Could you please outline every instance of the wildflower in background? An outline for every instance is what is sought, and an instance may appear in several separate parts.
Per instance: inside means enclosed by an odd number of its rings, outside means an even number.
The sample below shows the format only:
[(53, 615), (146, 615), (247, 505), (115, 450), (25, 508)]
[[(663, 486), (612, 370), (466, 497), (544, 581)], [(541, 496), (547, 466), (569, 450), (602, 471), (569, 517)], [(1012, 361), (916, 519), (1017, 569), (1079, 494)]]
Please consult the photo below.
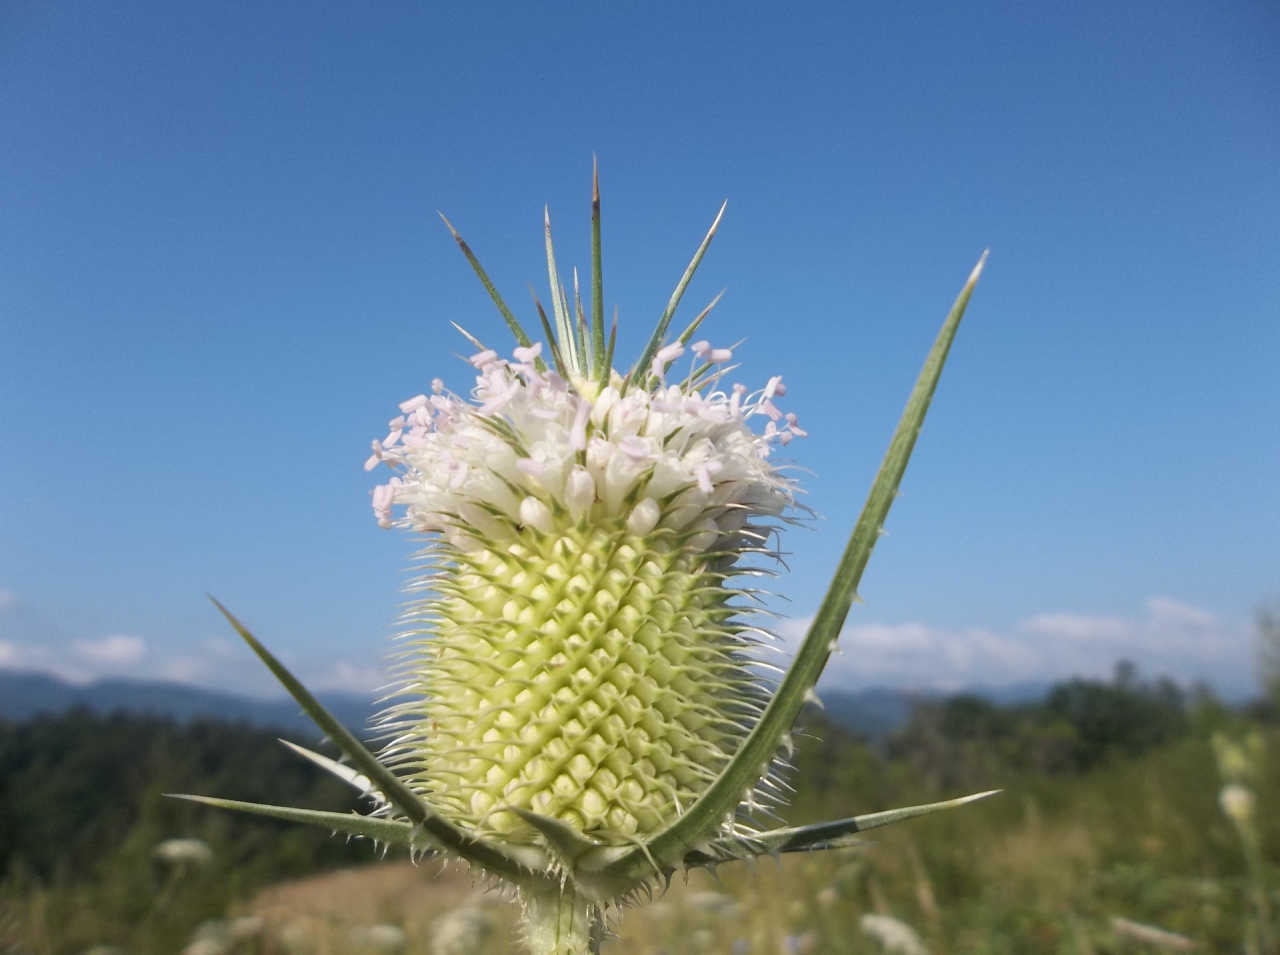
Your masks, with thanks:
[(1224, 814), (1243, 832), (1252, 834), (1256, 801), (1256, 797), (1253, 791), (1237, 783), (1230, 783), (1221, 790), (1219, 800)]
[(1110, 926), (1117, 935), (1134, 939), (1167, 950), (1180, 952), (1193, 951), (1196, 947), (1194, 940), (1184, 935), (1146, 924), (1137, 922), (1118, 916), (1113, 916), (1110, 920)]
[(1220, 808), (1236, 830), (1250, 874), (1251, 892), (1255, 915), (1252, 925), (1247, 927), (1247, 933), (1262, 955), (1274, 955), (1277, 949), (1271, 910), (1269, 879), (1262, 850), (1261, 835), (1255, 819), (1257, 797), (1252, 785), (1256, 783), (1265, 754), (1266, 744), (1263, 735), (1255, 730), (1238, 739), (1221, 732), (1214, 733), (1211, 740), (1220, 776), (1224, 783), (1219, 795)]
[(204, 841), (197, 839), (178, 838), (165, 840), (157, 844), (152, 851), (153, 857), (159, 861), (170, 865), (179, 866), (204, 867), (212, 861), (213, 855), (211, 849)]
[(481, 950), (484, 940), (493, 932), (493, 921), (484, 909), (474, 906), (467, 906), (451, 910), (433, 921), (429, 927), (429, 951), (434, 955), (472, 955)]
[(897, 919), (886, 915), (868, 913), (861, 916), (860, 925), (863, 932), (876, 940), (885, 952), (900, 955), (929, 955), (918, 934), (912, 927)]
[(162, 841), (152, 848), (152, 858), (166, 870), (165, 880), (153, 903), (157, 912), (167, 907), (180, 885), (199, 870), (209, 867), (213, 860), (213, 851), (203, 840), (188, 838), (176, 838)]
[(969, 278), (932, 349), (826, 597), (789, 671), (776, 685), (765, 677), (759, 651), (772, 636), (758, 624), (759, 594), (736, 580), (767, 572), (755, 561), (776, 556), (776, 537), (795, 516), (795, 484), (778, 467), (779, 450), (805, 434), (777, 375), (753, 388), (734, 380), (733, 349), (694, 338), (714, 301), (677, 336), (667, 336), (677, 307), (721, 220), (717, 216), (639, 357), (624, 372), (614, 367), (617, 320), (605, 338), (598, 181), (593, 196), (590, 320), (582, 304), (575, 271), (571, 294), (557, 269), (548, 216), (545, 225), (551, 312), (534, 300), (544, 338), (533, 342), (462, 239), (452, 233), (516, 338), (511, 350), (491, 348), (469, 333), (475, 387), (459, 395), (440, 380), (400, 405), (365, 467), (389, 466), (394, 475), (372, 493), (377, 522), (427, 536), (405, 626), (398, 698), (382, 718), (390, 742), (376, 759), (232, 616), (229, 620), (353, 763), (355, 769), (295, 747), (375, 800), (372, 815), (343, 815), (191, 797), (210, 804), (289, 819), (459, 858), (519, 889), (532, 955), (597, 950), (607, 915), (674, 870), (775, 853), (850, 845), (850, 834), (987, 795), (802, 827), (765, 830), (758, 820), (783, 797), (774, 769), (790, 749), (790, 729), (830, 655), (902, 475), (981, 264)]

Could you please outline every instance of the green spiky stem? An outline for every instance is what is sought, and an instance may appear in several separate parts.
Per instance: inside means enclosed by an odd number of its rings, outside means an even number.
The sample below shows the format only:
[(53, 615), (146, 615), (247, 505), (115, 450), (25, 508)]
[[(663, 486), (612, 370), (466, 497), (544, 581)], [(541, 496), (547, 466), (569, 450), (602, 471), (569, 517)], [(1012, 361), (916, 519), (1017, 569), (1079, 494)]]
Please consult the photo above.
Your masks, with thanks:
[(531, 892), (523, 895), (525, 940), (532, 955), (598, 955), (603, 935), (603, 925), (598, 909), (575, 892), (570, 884), (566, 884), (562, 889), (539, 893)]

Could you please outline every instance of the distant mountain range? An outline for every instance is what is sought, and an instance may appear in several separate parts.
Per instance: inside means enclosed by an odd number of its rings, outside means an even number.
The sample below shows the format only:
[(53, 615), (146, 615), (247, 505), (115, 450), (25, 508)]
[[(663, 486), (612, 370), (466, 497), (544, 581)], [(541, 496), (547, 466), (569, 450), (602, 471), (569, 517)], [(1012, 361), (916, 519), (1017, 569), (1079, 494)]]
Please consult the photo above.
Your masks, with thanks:
[(819, 693), (824, 715), (833, 722), (860, 735), (877, 742), (901, 727), (907, 722), (916, 703), (923, 700), (942, 699), (961, 693), (973, 694), (1002, 705), (1039, 701), (1047, 695), (1050, 684), (1041, 682), (1028, 682), (998, 687), (972, 687), (946, 692), (935, 690), (912, 690), (884, 687), (873, 687), (854, 691), (844, 690), (825, 690)]
[[(277, 728), (307, 735), (319, 732), (292, 699), (260, 699), (176, 683), (106, 679), (83, 685), (72, 684), (46, 673), (0, 670), (0, 721), (22, 721), (41, 714), (58, 714), (79, 706), (103, 714), (118, 711), (171, 717), (182, 722), (205, 718)], [(332, 714), (354, 731), (367, 735), (366, 727), (376, 708), (372, 697), (351, 693), (321, 693), (316, 696)]]
[[(46, 673), (0, 670), (0, 720), (17, 722), (42, 714), (57, 714), (81, 706), (98, 713), (118, 711), (165, 716), (184, 722), (202, 717), (276, 728), (306, 735), (318, 733), (314, 725), (291, 699), (266, 700), (175, 683), (106, 679), (83, 685), (72, 684)], [(821, 693), (824, 714), (832, 721), (872, 740), (879, 740), (905, 724), (916, 700), (947, 696), (940, 692), (918, 692), (881, 687), (853, 691), (827, 690)], [(352, 730), (367, 736), (367, 725), (377, 709), (372, 696), (337, 692), (316, 694), (325, 707)], [(1043, 698), (1049, 685), (1039, 682), (996, 688), (975, 688), (967, 690), (999, 703), (1025, 702)]]

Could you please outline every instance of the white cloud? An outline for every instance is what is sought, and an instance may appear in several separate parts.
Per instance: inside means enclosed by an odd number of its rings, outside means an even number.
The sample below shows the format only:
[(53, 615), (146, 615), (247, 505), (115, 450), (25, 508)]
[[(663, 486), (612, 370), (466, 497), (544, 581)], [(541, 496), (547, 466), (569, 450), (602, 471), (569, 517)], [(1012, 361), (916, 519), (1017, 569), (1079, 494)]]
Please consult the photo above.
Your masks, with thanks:
[(75, 647), (77, 654), (95, 663), (116, 664), (132, 662), (142, 658), (145, 648), (143, 640), (135, 636), (123, 634), (115, 634), (96, 641), (83, 640), (76, 642)]
[[(173, 682), (266, 698), (281, 697), (285, 691), (243, 642), (220, 635), (204, 636), (172, 634), (88, 633), (68, 629), (56, 616), (6, 590), (0, 588), (0, 669), (46, 672), (78, 685), (107, 677)], [(382, 652), (384, 647), (371, 647), (369, 657), (362, 659), (354, 652), (345, 659), (332, 652), (320, 653), (309, 650), (280, 652), (282, 661), (312, 689), (370, 694), (390, 683)]]
[[(874, 685), (946, 689), (977, 685), (994, 686), (1057, 680), (1074, 676), (1109, 678), (1118, 660), (1131, 660), (1148, 676), (1169, 676), (1183, 683), (1208, 682), (1231, 696), (1254, 692), (1254, 634), (1247, 623), (1221, 618), (1203, 609), (1160, 596), (1148, 600), (1139, 614), (1124, 616), (1048, 613), (1032, 616), (1007, 629), (970, 628), (948, 629), (918, 623), (846, 625), (839, 643), (841, 652), (832, 657), (822, 682), (825, 687), (853, 688)], [(784, 629), (791, 636), (803, 635), (808, 620), (791, 621)]]
[(388, 674), (381, 670), (356, 666), (346, 661), (338, 661), (327, 670), (318, 672), (307, 684), (315, 690), (335, 690), (359, 693), (372, 692), (388, 685)]
[(201, 675), (208, 675), (208, 669), (200, 665), (197, 661), (187, 658), (180, 658), (162, 661), (150, 677), (169, 682), (192, 684), (199, 684)]
[(1080, 643), (1093, 643), (1109, 640), (1125, 639), (1131, 628), (1131, 622), (1123, 619), (1061, 613), (1036, 615), (1023, 622), (1020, 627), (1026, 632), (1050, 638), (1058, 638)]

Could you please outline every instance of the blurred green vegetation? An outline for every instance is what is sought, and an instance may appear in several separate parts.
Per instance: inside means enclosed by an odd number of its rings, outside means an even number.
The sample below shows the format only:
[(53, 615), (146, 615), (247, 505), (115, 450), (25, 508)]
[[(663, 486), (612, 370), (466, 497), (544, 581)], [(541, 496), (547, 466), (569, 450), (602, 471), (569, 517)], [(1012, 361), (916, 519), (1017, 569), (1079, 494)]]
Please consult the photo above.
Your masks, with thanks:
[(797, 795), (788, 817), (802, 823), (995, 788), (1003, 793), (968, 807), (871, 834), (875, 843), (840, 862), (813, 859), (796, 868), (819, 882), (790, 889), (801, 897), (834, 886), (849, 907), (837, 933), (819, 934), (821, 951), (875, 951), (864, 939), (850, 943), (865, 913), (892, 915), (915, 927), (930, 952), (1071, 952), (1081, 955), (1152, 947), (1115, 931), (1116, 917), (1183, 934), (1209, 950), (1261, 953), (1250, 898), (1250, 871), (1239, 835), (1218, 804), (1223, 782), (1215, 761), (1213, 738), (1266, 740), (1251, 771), (1258, 804), (1254, 820), (1272, 895), (1280, 856), (1280, 767), (1274, 757), (1279, 740), (1275, 707), (1265, 703), (1232, 711), (1202, 691), (1189, 700), (1170, 683), (1142, 683), (1128, 667), (1111, 683), (1076, 681), (1055, 686), (1042, 704), (1000, 707), (970, 695), (920, 704), (910, 724), (888, 741), (882, 756), (827, 725), (804, 743), (798, 760)]
[[(110, 943), (131, 952), (177, 952), (200, 920), (222, 914), (230, 903), (269, 883), (326, 868), (369, 861), (375, 856), (369, 844), (347, 843), (322, 832), (229, 813), (212, 813), (192, 804), (163, 798), (165, 792), (189, 792), (336, 810), (354, 808), (353, 792), (328, 774), (284, 750), (273, 731), (203, 720), (181, 725), (167, 719), (119, 714), (104, 717), (77, 710), (0, 728), (0, 950), (64, 953)], [(212, 852), (209, 864), (167, 863), (153, 855), (159, 842), (177, 837), (203, 840)], [(295, 740), (315, 748), (314, 740)]]
[[(721, 867), (719, 883), (701, 872), (650, 906), (627, 911), (605, 951), (620, 955), (718, 951), (752, 955), (886, 952), (883, 925), (904, 924), (931, 955), (1040, 952), (1082, 955), (1184, 947), (1272, 955), (1267, 912), (1280, 911), (1275, 890), (1280, 850), (1280, 719), (1273, 703), (1230, 709), (1205, 692), (1187, 694), (1168, 682), (1147, 682), (1123, 666), (1111, 682), (1073, 681), (1057, 685), (1041, 703), (1000, 706), (972, 695), (918, 703), (909, 723), (877, 748), (809, 712), (798, 735), (789, 822), (818, 821), (997, 788), (1004, 793), (973, 805), (870, 833), (866, 847)], [(134, 955), (182, 952), (199, 922), (224, 915), (264, 885), (329, 868), (373, 862), (373, 847), (313, 831), (161, 799), (172, 790), (337, 810), (355, 806), (347, 790), (277, 744), (274, 733), (245, 727), (116, 716), (103, 719), (81, 712), (0, 729), (0, 948), (37, 955), (72, 955), (104, 943)], [(261, 936), (251, 946), (192, 949), (190, 955), (244, 952), (327, 955), (354, 950), (350, 926), (302, 946)], [(176, 837), (201, 839), (213, 852), (208, 866), (163, 864), (152, 855), (157, 843)], [(1228, 818), (1218, 801), (1225, 782), (1246, 785), (1253, 797), (1245, 817)], [(401, 944), (414, 952), (420, 936), (405, 918)], [(485, 950), (514, 950), (501, 932)], [(1177, 935), (1143, 937), (1143, 924)]]

